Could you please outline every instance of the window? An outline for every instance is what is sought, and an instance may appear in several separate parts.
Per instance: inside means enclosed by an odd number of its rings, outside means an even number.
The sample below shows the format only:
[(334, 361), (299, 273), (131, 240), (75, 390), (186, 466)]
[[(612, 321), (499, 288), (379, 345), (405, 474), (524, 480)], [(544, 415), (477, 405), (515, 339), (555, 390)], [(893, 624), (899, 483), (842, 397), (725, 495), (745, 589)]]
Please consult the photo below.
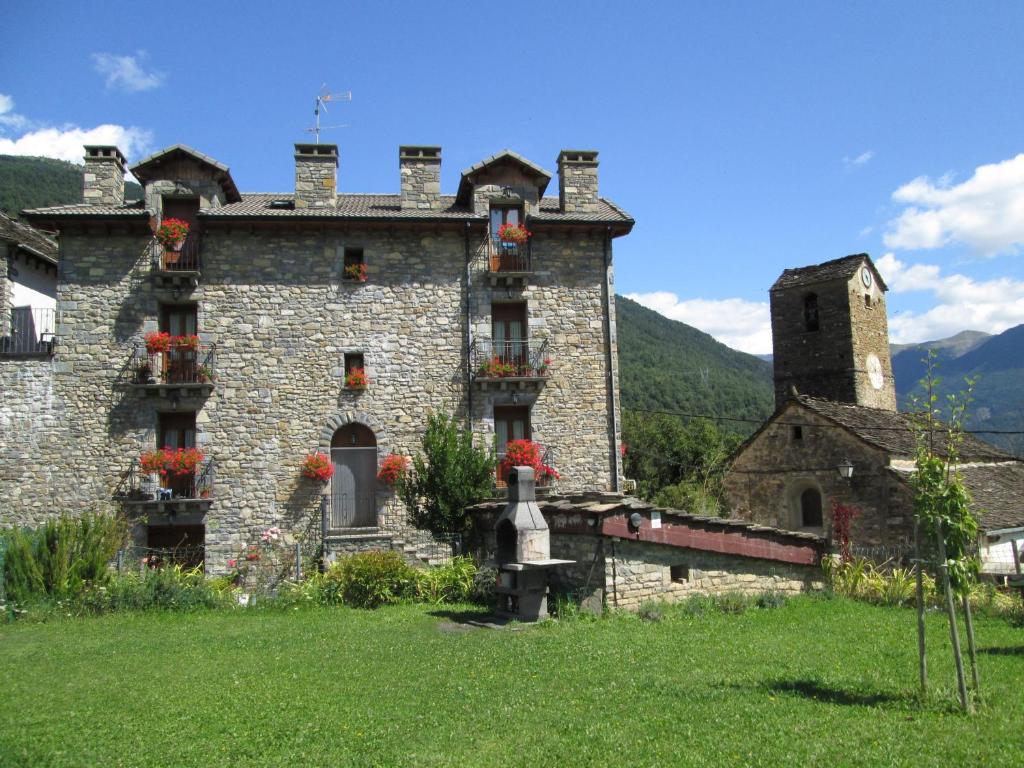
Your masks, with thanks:
[[(183, 413), (158, 413), (158, 448), (168, 448), (173, 450), (196, 447), (196, 412), (185, 412)], [(161, 487), (170, 491), (169, 496), (179, 498), (195, 498), (195, 475), (179, 476), (169, 474), (160, 476)]]
[(811, 293), (804, 297), (803, 308), (803, 315), (805, 330), (809, 332), (815, 332), (819, 330), (819, 317), (818, 302), (816, 294)]
[(869, 309), (872, 307), (871, 297), (870, 294), (865, 294), (864, 297), (865, 307)]
[(793, 440), (802, 440), (803, 438), (802, 426), (797, 425), (792, 427), (792, 436)]
[(526, 302), (511, 302), (494, 304), (492, 308), (492, 331), (493, 355), (499, 358), (501, 362), (519, 367), (529, 364), (529, 354), (527, 334)]
[(519, 224), (523, 222), (522, 209), (517, 205), (492, 205), (490, 209), (490, 232), (492, 239), (497, 239), (500, 227), (504, 224)]
[(147, 548), (158, 551), (150, 554), (150, 565), (155, 568), (154, 559), (156, 565), (177, 564), (190, 568), (203, 565), (204, 556), (205, 527), (202, 523), (195, 525), (147, 525)]
[(802, 492), (800, 499), (801, 521), (802, 527), (822, 527), (823, 523), (821, 494), (817, 489), (809, 488)]
[(363, 353), (359, 352), (344, 353), (345, 387), (359, 389), (365, 388), (368, 383), (365, 370), (364, 359)]
[(365, 282), (367, 275), (363, 248), (346, 248), (344, 249), (343, 264), (343, 280), (354, 282)]
[(688, 583), (690, 579), (690, 574), (689, 567), (684, 564), (670, 565), (670, 577), (672, 582), (679, 583)]
[(494, 406), (495, 444), (496, 452), (499, 463), (499, 471), (496, 477), (496, 484), (499, 488), (505, 486), (507, 478), (500, 470), (500, 463), (505, 456), (507, 443), (513, 440), (532, 439), (531, 434), (529, 407), (524, 406)]

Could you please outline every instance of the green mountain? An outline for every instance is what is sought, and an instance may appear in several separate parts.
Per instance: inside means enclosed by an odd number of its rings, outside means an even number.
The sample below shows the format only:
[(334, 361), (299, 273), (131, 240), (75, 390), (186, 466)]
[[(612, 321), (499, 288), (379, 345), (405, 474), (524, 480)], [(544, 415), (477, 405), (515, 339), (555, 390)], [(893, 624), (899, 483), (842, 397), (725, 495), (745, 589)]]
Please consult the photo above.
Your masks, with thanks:
[[(68, 162), (49, 158), (0, 155), (0, 210), (15, 218), (25, 209), (54, 205), (82, 203), (84, 167)], [(126, 199), (139, 199), (143, 195), (139, 184), (127, 182), (125, 192)]]
[(943, 403), (946, 395), (964, 390), (966, 378), (975, 379), (974, 400), (970, 407), (967, 429), (977, 431), (979, 437), (1017, 455), (1024, 456), (1024, 434), (998, 434), (1002, 432), (1024, 431), (1024, 324), (998, 334), (981, 339), (980, 343), (967, 345), (947, 344), (948, 339), (911, 346), (894, 354), (892, 360), (898, 398), (901, 408), (909, 408), (913, 397), (924, 397), (919, 383), (925, 374), (924, 356), (929, 348), (936, 350), (936, 373), (941, 380), (937, 390)]
[(623, 296), (616, 296), (621, 405), (626, 409), (678, 412), (688, 414), (722, 416), (753, 421), (718, 421), (717, 425), (728, 432), (749, 434), (773, 411), (772, 365), (752, 355), (736, 351), (718, 342), (709, 335), (683, 323), (671, 320)]

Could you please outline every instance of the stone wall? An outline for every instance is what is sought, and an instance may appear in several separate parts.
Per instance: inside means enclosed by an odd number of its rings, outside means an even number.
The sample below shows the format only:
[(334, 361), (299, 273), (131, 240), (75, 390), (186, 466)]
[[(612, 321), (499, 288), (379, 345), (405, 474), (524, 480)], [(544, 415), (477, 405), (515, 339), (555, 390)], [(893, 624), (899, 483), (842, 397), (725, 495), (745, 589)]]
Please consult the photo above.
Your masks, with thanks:
[(400, 147), (400, 173), (401, 205), (403, 209), (427, 211), (441, 209), (440, 191), (441, 147)]
[(597, 210), (598, 196), (598, 169), (597, 152), (585, 151), (563, 150), (558, 157), (559, 193), (561, 209), (566, 212), (591, 212)]
[[(723, 481), (728, 507), (733, 516), (768, 526), (831, 535), (831, 500), (856, 507), (861, 515), (852, 523), (851, 540), (858, 546), (892, 546), (908, 541), (912, 531), (911, 504), (906, 486), (889, 471), (887, 454), (863, 442), (797, 403), (792, 403), (755, 436), (734, 461)], [(824, 525), (819, 529), (801, 527), (800, 496), (806, 488), (815, 488), (821, 493)], [(841, 478), (836, 468), (844, 459), (854, 463), (854, 476), (848, 481)], [(801, 425), (801, 437), (796, 439), (794, 425)]]
[(125, 158), (115, 146), (91, 146), (86, 148), (83, 197), (84, 204), (101, 206), (118, 206), (124, 203), (124, 178)]
[[(862, 286), (859, 269), (854, 278), (773, 290), (770, 294), (776, 407), (781, 407), (789, 397), (790, 387), (795, 386), (800, 394), (836, 401), (892, 410), (896, 409), (895, 390), (889, 350), (885, 298), (875, 279), (869, 289)], [(810, 294), (817, 295), (819, 326), (817, 331), (806, 330), (804, 318), (804, 298)], [(870, 384), (866, 360), (869, 353), (879, 358), (884, 384), (878, 391)]]
[[(606, 543), (605, 577), (607, 584), (606, 604), (634, 611), (647, 602), (661, 600), (672, 602), (697, 594), (721, 594), (731, 592), (755, 594), (767, 591), (794, 594), (823, 587), (822, 570), (817, 566), (806, 566), (685, 549), (652, 543), (616, 540), (614, 550)], [(677, 572), (673, 579), (673, 566)]]
[(334, 206), (337, 198), (337, 177), (338, 157), (337, 146), (332, 144), (295, 144), (295, 208), (301, 208)]

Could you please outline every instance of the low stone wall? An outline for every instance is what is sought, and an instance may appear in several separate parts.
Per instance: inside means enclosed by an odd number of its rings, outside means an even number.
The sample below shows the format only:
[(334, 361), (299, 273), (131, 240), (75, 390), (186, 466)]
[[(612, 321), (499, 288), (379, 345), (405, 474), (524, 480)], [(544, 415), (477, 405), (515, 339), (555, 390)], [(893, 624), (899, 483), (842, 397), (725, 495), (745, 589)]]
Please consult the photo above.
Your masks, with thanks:
[(696, 594), (712, 595), (729, 592), (758, 593), (767, 591), (794, 594), (824, 587), (822, 572), (819, 566), (793, 564), (686, 549), (644, 542), (616, 540), (612, 554), (611, 542), (606, 542), (605, 575), (607, 586), (606, 602), (608, 606), (636, 610), (644, 603), (656, 600), (677, 601)]

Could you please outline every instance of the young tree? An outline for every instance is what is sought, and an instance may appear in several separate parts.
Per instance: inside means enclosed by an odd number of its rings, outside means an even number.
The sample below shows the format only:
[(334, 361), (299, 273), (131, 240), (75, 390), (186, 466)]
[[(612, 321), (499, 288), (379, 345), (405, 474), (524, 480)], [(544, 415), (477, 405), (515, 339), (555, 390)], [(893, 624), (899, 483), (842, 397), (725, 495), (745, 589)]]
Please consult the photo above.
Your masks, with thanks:
[[(967, 626), (974, 687), (977, 695), (979, 685), (969, 598), (970, 589), (979, 572), (979, 561), (971, 554), (978, 536), (978, 524), (970, 510), (971, 497), (958, 473), (959, 447), (963, 440), (967, 409), (971, 401), (974, 381), (968, 378), (965, 392), (947, 395), (948, 422), (939, 421), (938, 397), (936, 390), (940, 380), (935, 376), (935, 353), (929, 349), (926, 359), (927, 370), (923, 384), (926, 399), (914, 403), (917, 438), (916, 470), (910, 479), (914, 492), (915, 523), (928, 546), (933, 542), (938, 581), (945, 593), (961, 705), (966, 711), (968, 702), (953, 599), (955, 594), (961, 600)], [(926, 683), (923, 649), (923, 621), (919, 618), (919, 647), (921, 651), (921, 672), (922, 688)], [(918, 575), (918, 611), (921, 618), (923, 611), (923, 596)]]
[(495, 463), (491, 452), (474, 446), (472, 432), (459, 428), (454, 419), (445, 414), (428, 414), (428, 424), (422, 443), (422, 452), (413, 458), (412, 468), (399, 476), (396, 485), (399, 495), (409, 511), (411, 520), (416, 527), (438, 534), (466, 534), (470, 532), (470, 521), (465, 512), (465, 508), (485, 499), (490, 494)]

